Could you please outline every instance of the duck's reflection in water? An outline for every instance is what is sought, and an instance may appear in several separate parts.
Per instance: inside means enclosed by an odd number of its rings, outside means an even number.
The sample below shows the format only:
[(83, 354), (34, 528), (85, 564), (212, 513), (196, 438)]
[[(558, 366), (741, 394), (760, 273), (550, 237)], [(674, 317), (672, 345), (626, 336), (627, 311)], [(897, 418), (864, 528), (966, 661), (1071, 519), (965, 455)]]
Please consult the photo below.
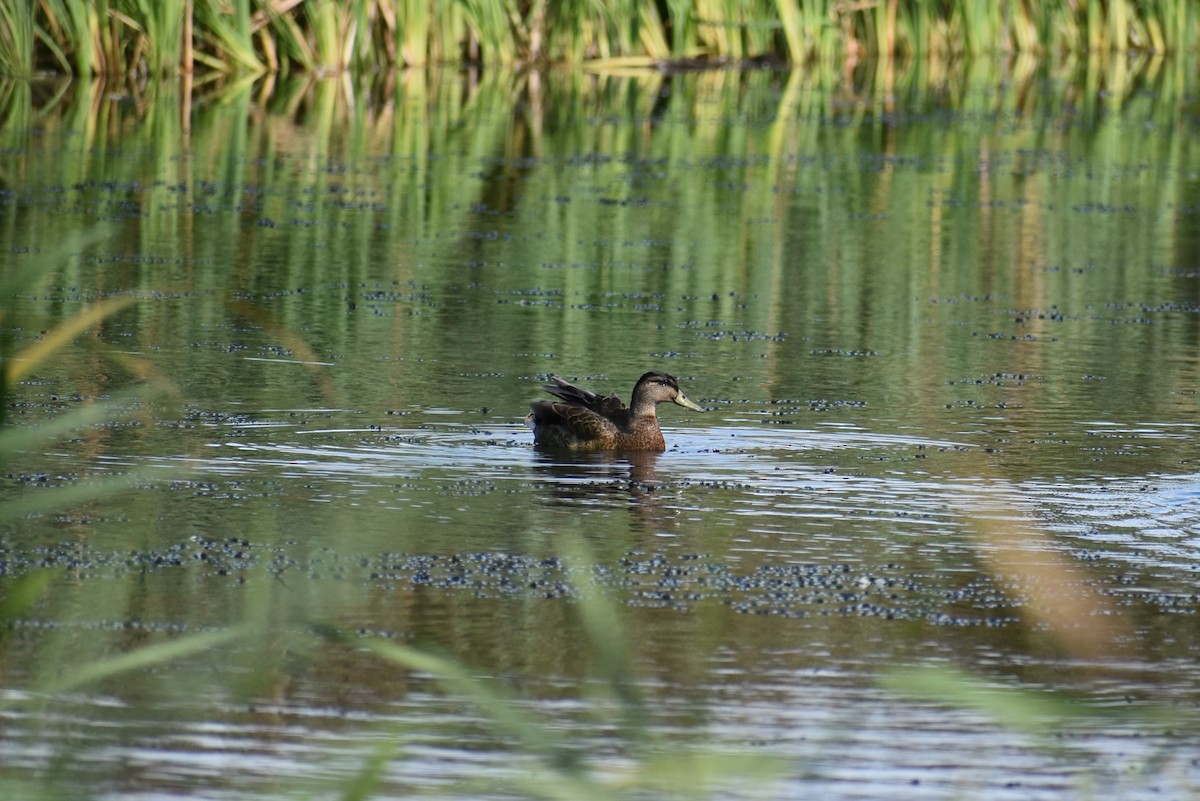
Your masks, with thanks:
[(652, 451), (577, 453), (552, 453), (535, 451), (535, 470), (543, 477), (547, 503), (557, 505), (632, 505), (644, 513), (656, 508), (656, 499), (664, 484), (658, 472), (658, 461), (663, 455)]

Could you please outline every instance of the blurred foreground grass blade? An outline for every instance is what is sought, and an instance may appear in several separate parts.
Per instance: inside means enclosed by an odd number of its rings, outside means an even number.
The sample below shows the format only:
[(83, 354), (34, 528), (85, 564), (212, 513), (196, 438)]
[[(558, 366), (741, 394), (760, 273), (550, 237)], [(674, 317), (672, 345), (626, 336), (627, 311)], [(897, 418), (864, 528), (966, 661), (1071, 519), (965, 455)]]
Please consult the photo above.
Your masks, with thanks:
[[(15, 356), (8, 356), (8, 337), (0, 330), (0, 402), (7, 398), (11, 387), (83, 332), (108, 316), (119, 311), (135, 301), (132, 297), (106, 299), (98, 302), (63, 322)], [(0, 295), (15, 291), (20, 282), (16, 279), (0, 283)], [(6, 422), (6, 407), (0, 404), (0, 427)], [(5, 321), (4, 309), (0, 307), (0, 323)]]
[[(1033, 515), (1011, 499), (1020, 497), (1020, 493), (999, 481), (975, 488), (968, 501), (959, 502), (966, 526), (974, 532), (980, 557), (994, 576), (1018, 598), (1021, 618), (1029, 629), (1052, 638), (1056, 648), (1084, 664), (1110, 663), (1121, 657), (1135, 640), (1134, 631), (1112, 605), (1109, 597), (1096, 587), (1096, 580), (1067, 559), (1051, 544), (1052, 538), (1039, 527)], [(893, 692), (986, 715), (1009, 729), (1036, 735), (1056, 735), (1064, 725), (1117, 718), (1164, 719), (1161, 709), (1135, 711), (1089, 698), (1079, 693), (1040, 688), (1003, 686), (948, 666), (913, 666), (893, 669), (883, 674), (883, 685)]]
[(645, 702), (637, 682), (625, 628), (621, 620), (616, 604), (599, 590), (593, 581), (585, 581), (580, 577), (593, 575), (595, 563), (584, 543), (578, 539), (572, 539), (564, 546), (565, 556), (578, 568), (571, 572), (574, 587), (580, 598), (579, 611), (593, 651), (597, 670), (621, 704), (628, 736), (639, 736), (645, 733), (648, 717)]
[(397, 744), (389, 739), (379, 744), (356, 773), (347, 781), (341, 783), (341, 792), (339, 798), (343, 801), (365, 801), (375, 795), (375, 790), (383, 781), (389, 764), (396, 756)]
[[(127, 410), (132, 403), (144, 403), (149, 397), (175, 392), (175, 387), (161, 381), (124, 391), (107, 400), (82, 407), (39, 426), (0, 429), (0, 459), (12, 454), (32, 450), (74, 431), (128, 416)], [(146, 483), (149, 478), (142, 472), (133, 472), (122, 475), (95, 477), (67, 486), (32, 490), (0, 503), (0, 521), (44, 514), (125, 491)], [(174, 475), (176, 471), (169, 469), (156, 471), (156, 479)]]
[(236, 626), (231, 628), (188, 635), (144, 647), (93, 663), (83, 668), (37, 685), (36, 689), (43, 692), (67, 692), (126, 672), (154, 667), (221, 646), (247, 635), (250, 629), (242, 626)]
[(9, 428), (0, 430), (0, 457), (33, 449), (75, 431), (124, 416), (129, 405), (146, 399), (145, 386), (120, 392), (107, 400), (87, 405), (35, 426)]
[(1084, 698), (1057, 691), (1001, 686), (950, 667), (920, 666), (895, 669), (884, 674), (883, 685), (892, 692), (922, 700), (971, 710), (991, 718), (1007, 728), (1037, 735), (1055, 734), (1066, 724), (1129, 717), (1124, 709), (1104, 706), (1089, 702)]
[[(50, 513), (101, 498), (109, 497), (152, 482), (177, 476), (181, 470), (173, 466), (156, 469), (153, 478), (141, 471), (101, 476), (94, 476), (67, 486), (37, 488), (0, 503), (0, 521), (13, 520)], [(70, 431), (121, 417), (120, 404), (115, 402), (87, 407), (47, 426), (17, 430), (0, 437), (0, 456), (36, 447), (38, 443), (57, 438)]]
[(737, 787), (737, 798), (776, 798), (787, 797), (771, 791), (771, 785), (787, 775), (788, 762), (773, 755), (749, 752), (737, 753), (714, 746), (694, 748), (669, 742), (664, 750), (646, 760), (641, 770), (642, 785), (658, 790), (652, 797), (699, 798), (726, 799), (730, 787)]
[[(0, 270), (0, 298), (10, 301), (12, 295), (29, 290), (45, 278), (46, 273), (42, 268), (42, 264), (75, 257), (89, 248), (114, 234), (115, 227), (110, 224), (96, 224), (64, 234), (57, 242), (46, 243), (35, 239), (22, 239), (15, 237), (12, 246), (29, 248), (36, 258), (23, 264), (17, 263), (6, 264), (4, 269)], [(27, 127), (32, 118), (28, 108), (24, 118), (13, 110), (0, 107), (6, 114), (0, 116), (0, 121), (4, 126), (19, 123)], [(9, 309), (5, 304), (0, 304), (0, 324), (4, 323)], [(0, 81), (0, 86), (11, 85)]]
[(456, 661), (413, 648), (378, 639), (369, 638), (361, 641), (355, 641), (383, 658), (412, 670), (428, 674), (453, 693), (474, 703), (502, 731), (518, 739), (524, 748), (536, 754), (557, 771), (582, 778), (583, 770), (578, 754), (562, 747), (549, 731), (519, 709), (514, 698), (501, 687), (493, 682), (472, 674)]
[(127, 474), (111, 477), (95, 478), (67, 487), (37, 490), (15, 500), (7, 501), (0, 505), (0, 521), (21, 518), (48, 513), (68, 508), (74, 505), (113, 495), (136, 487), (147, 482), (146, 476), (139, 474)]
[(107, 317), (131, 305), (136, 300), (131, 297), (116, 297), (99, 301), (60, 324), (34, 343), (26, 348), (17, 356), (6, 361), (3, 366), (5, 384), (10, 385), (17, 382), (59, 350), (74, 340), (77, 336)]
[[(6, 304), (0, 304), (0, 428), (6, 424), (7, 399), (11, 386), (40, 365), (80, 334), (106, 317), (123, 309), (135, 301), (132, 297), (109, 298), (100, 301), (66, 320), (16, 355), (12, 354), (10, 311), (7, 300), (36, 286), (44, 274), (39, 265), (43, 261), (52, 261), (75, 254), (110, 234), (111, 230), (108, 226), (98, 225), (87, 229), (81, 234), (71, 234), (44, 250), (37, 248), (38, 259), (0, 270), (0, 298), (6, 299)], [(29, 82), (19, 82), (25, 92), (29, 92)], [(20, 118), (21, 114), (9, 114), (9, 121)], [(31, 246), (35, 243), (14, 242), (18, 246), (24, 245)]]
[[(567, 744), (559, 732), (522, 711), (516, 698), (495, 682), (470, 673), (456, 661), (381, 639), (352, 639), (337, 632), (325, 631), (324, 636), (366, 647), (385, 659), (432, 677), (450, 694), (474, 704), (487, 718), (497, 734), (511, 736), (516, 742), (516, 754), (530, 754), (541, 760), (545, 770), (509, 779), (526, 797), (575, 800), (647, 797), (696, 798), (711, 797), (736, 786), (741, 791), (766, 785), (784, 775), (787, 764), (773, 755), (731, 752), (703, 741), (703, 745), (652, 739), (648, 724), (617, 742), (622, 752), (634, 762), (614, 772), (593, 769), (586, 758), (591, 743)], [(343, 797), (358, 799), (368, 796), (372, 780), (382, 780), (383, 771), (379, 763), (387, 748), (375, 751), (358, 774), (353, 793)], [(597, 617), (590, 626), (608, 627), (604, 613), (590, 612)]]
[[(0, 600), (0, 623), (5, 623), (19, 618), (28, 612), (47, 589), (52, 576), (52, 570), (38, 570), (4, 585), (4, 593)], [(9, 629), (0, 625), (0, 638), (1, 640)]]
[(1076, 563), (1046, 544), (1050, 538), (1032, 513), (1012, 501), (1021, 494), (1002, 480), (975, 488), (968, 503), (961, 504), (965, 526), (975, 535), (979, 555), (991, 573), (1019, 594), (1021, 616), (1028, 626), (1049, 632), (1058, 646), (1072, 656), (1085, 660), (1109, 659), (1124, 653), (1134, 640), (1131, 628), (1100, 588), (1098, 581)]

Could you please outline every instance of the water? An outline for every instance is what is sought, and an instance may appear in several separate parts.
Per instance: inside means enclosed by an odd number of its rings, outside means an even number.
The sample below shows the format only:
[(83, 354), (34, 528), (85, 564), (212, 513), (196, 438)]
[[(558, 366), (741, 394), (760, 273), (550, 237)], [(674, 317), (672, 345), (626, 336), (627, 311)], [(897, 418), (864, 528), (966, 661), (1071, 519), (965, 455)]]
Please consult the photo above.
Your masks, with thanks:
[[(49, 589), (10, 621), (0, 644), (1, 783), (10, 794), (139, 798), (337, 797), (380, 753), (385, 796), (526, 797), (556, 776), (476, 705), (328, 631), (432, 648), (511, 688), (516, 704), (604, 779), (659, 793), (652, 754), (670, 754), (694, 783), (711, 764), (717, 796), (1078, 798), (1115, 785), (1126, 798), (1195, 796), (1196, 571), (1200, 516), (1196, 407), (1198, 293), (1194, 91), (1155, 61), (1043, 70), (979, 63), (948, 83), (903, 69), (887, 87), (868, 74), (549, 75), (535, 86), (518, 77), (412, 76), (392, 88), (281, 84), (269, 98), (234, 88), (200, 97), (185, 131), (170, 87), (125, 100), (81, 87), (11, 99), (0, 150), (5, 352), (26, 355), (52, 329), (101, 297), (130, 300), (8, 387), (7, 434), (30, 437), (2, 453), (0, 583), (10, 597), (28, 576), (48, 575)], [(548, 372), (623, 396), (645, 369), (668, 370), (707, 413), (662, 407), (666, 453), (572, 456), (536, 452), (521, 419)], [(593, 589), (615, 599), (645, 718), (632, 736), (606, 675), (585, 611)], [(118, 654), (231, 628), (245, 633), (214, 647), (62, 690), (54, 684)], [(1119, 93), (1098, 88), (1127, 69), (1141, 78)], [(916, 685), (933, 668), (940, 692), (931, 700)], [(92, 410), (95, 420), (35, 438)]]

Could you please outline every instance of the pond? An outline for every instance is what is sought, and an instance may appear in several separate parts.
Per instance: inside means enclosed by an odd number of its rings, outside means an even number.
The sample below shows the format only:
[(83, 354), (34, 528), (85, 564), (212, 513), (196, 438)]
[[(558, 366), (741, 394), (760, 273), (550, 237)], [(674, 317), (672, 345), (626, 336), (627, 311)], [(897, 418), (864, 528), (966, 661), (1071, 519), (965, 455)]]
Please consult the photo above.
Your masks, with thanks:
[[(201, 87), (185, 99), (174, 84), (129, 91), (47, 81), (3, 87), (0, 132), (3, 346), (11, 360), (0, 449), (0, 789), (32, 798), (521, 797), (661, 797), (986, 798), (1195, 797), (1198, 791), (1200, 434), (1200, 116), (1186, 64), (1125, 58), (1077, 63), (878, 64), (850, 70), (484, 74), (442, 72)], [(564, 454), (535, 449), (523, 419), (550, 374), (623, 399), (645, 370), (670, 372), (704, 413), (661, 405), (665, 453)]]

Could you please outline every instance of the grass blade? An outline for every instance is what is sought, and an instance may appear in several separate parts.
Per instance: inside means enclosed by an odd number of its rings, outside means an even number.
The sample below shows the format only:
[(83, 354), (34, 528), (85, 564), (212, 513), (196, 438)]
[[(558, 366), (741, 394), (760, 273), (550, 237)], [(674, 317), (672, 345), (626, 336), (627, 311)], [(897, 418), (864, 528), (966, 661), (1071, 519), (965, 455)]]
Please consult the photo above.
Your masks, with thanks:
[(101, 300), (57, 326), (43, 337), (4, 364), (4, 384), (9, 385), (14, 384), (82, 333), (107, 317), (118, 312), (134, 303), (135, 299), (131, 297), (116, 297)]
[[(5, 593), (0, 599), (0, 623), (11, 621), (19, 618), (28, 612), (47, 589), (52, 576), (52, 570), (40, 570), (17, 579), (6, 586)], [(0, 627), (0, 640), (9, 631), (6, 627)]]
[(428, 674), (453, 693), (473, 703), (502, 731), (518, 739), (524, 748), (538, 755), (555, 770), (573, 774), (582, 770), (578, 755), (561, 747), (548, 731), (519, 709), (510, 695), (497, 684), (472, 674), (456, 661), (413, 648), (384, 640), (370, 638), (360, 641), (362, 645), (385, 659), (413, 670)]
[(16, 77), (28, 77), (33, 73), (34, 28), (32, 2), (20, 0), (15, 3), (0, 3), (0, 74)]
[(126, 672), (151, 668), (227, 644), (247, 634), (243, 627), (232, 628), (189, 635), (141, 648), (96, 662), (59, 678), (46, 681), (35, 688), (40, 691), (55, 693), (72, 691)]

